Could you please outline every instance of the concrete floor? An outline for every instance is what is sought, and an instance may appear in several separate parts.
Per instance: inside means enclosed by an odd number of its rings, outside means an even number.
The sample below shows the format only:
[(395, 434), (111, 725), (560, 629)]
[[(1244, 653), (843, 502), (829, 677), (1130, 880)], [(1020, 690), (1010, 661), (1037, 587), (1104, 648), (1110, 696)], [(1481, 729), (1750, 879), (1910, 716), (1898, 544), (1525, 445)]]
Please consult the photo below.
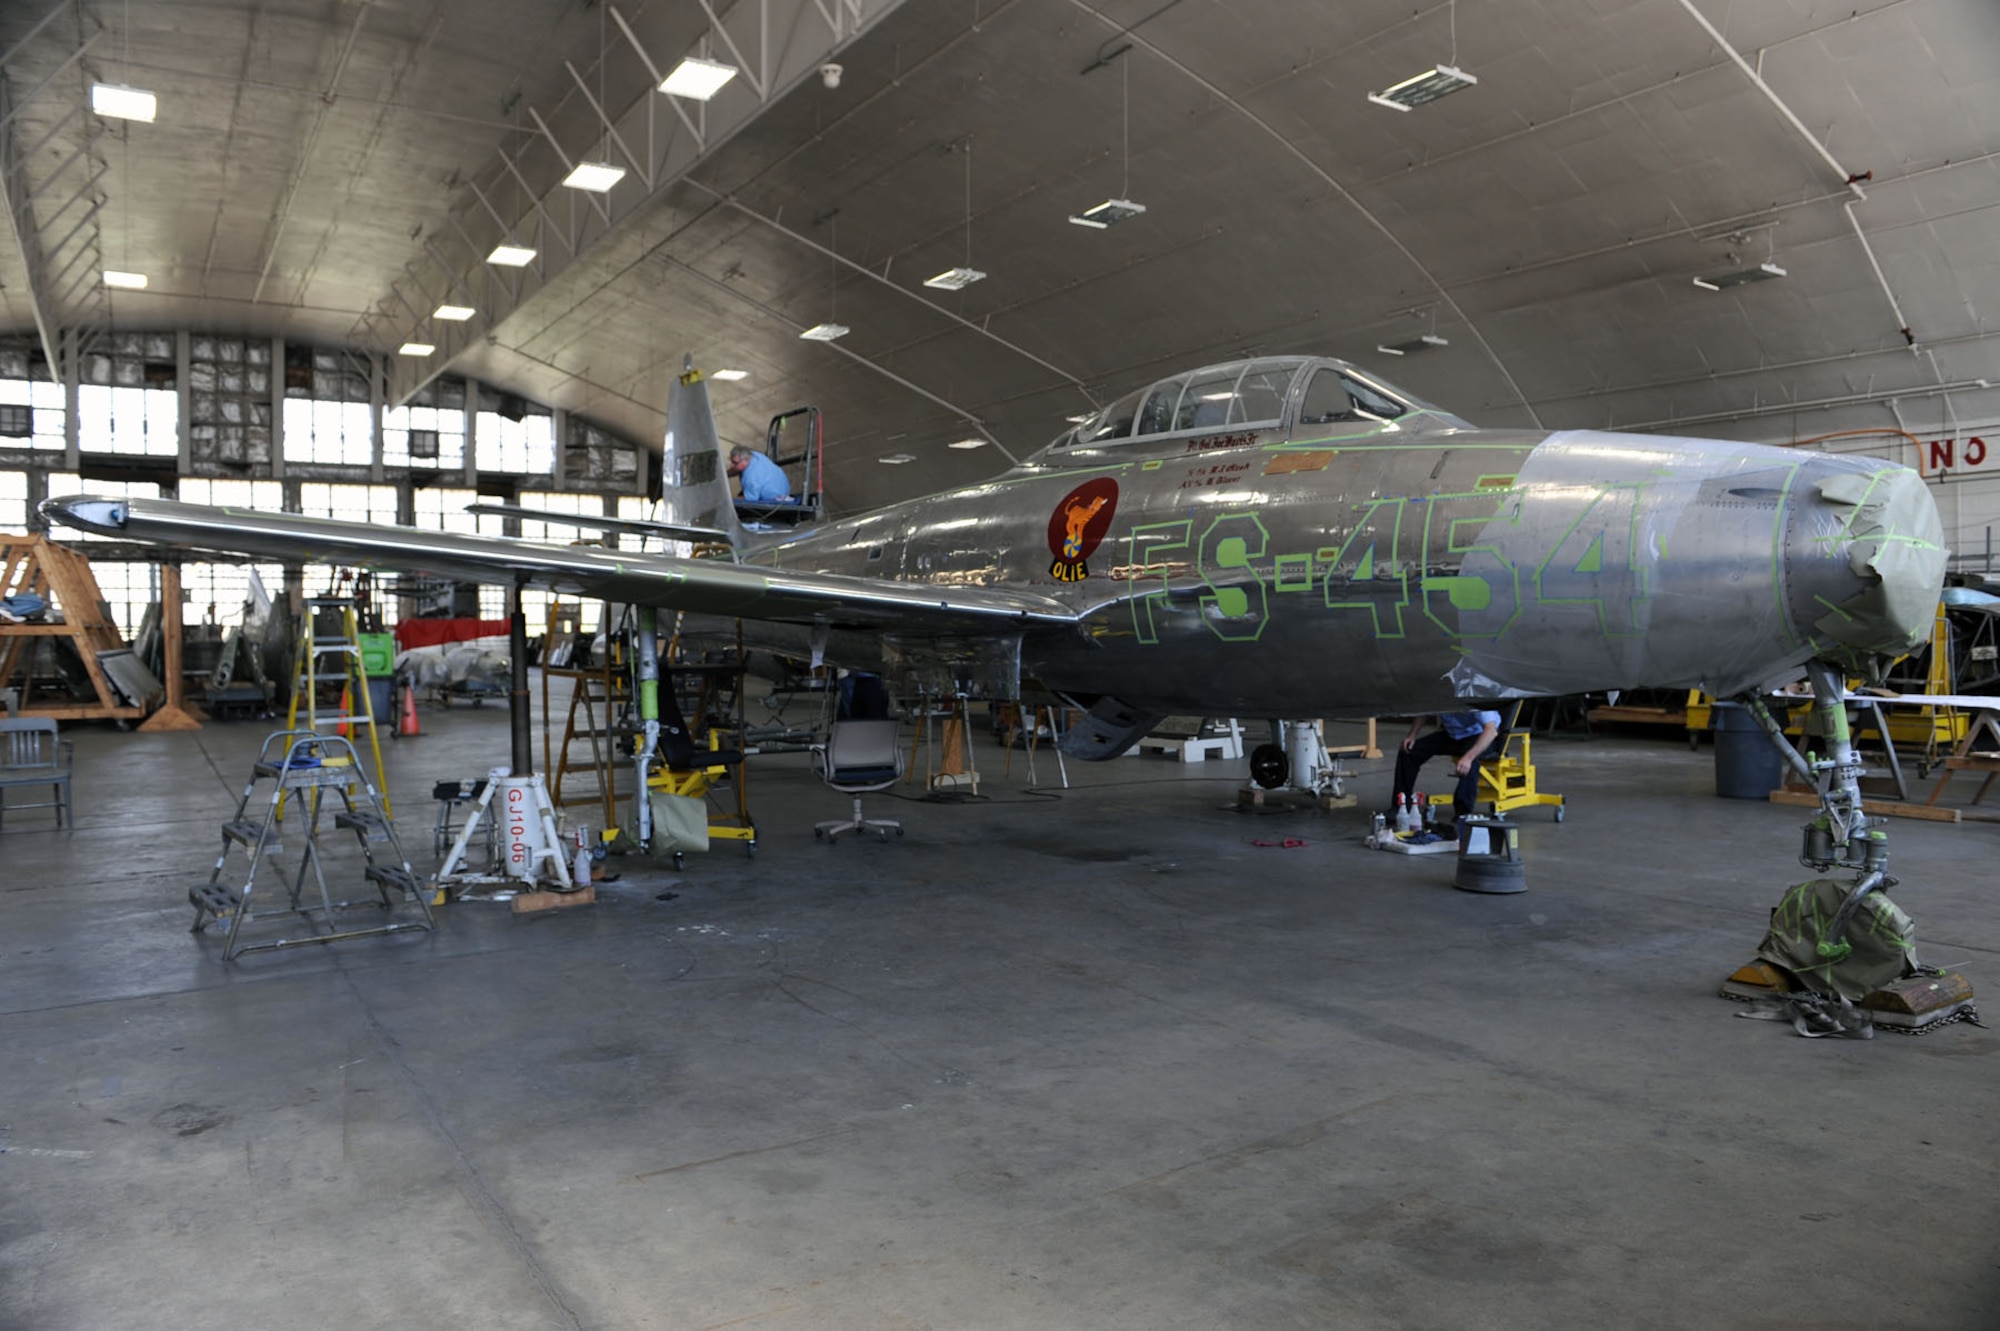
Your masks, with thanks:
[[(1153, 756), (1072, 769), (1078, 789), (1026, 793), (1022, 757), (981, 745), (982, 801), (869, 801), (906, 821), (902, 841), (815, 843), (809, 823), (847, 811), (794, 754), (758, 760), (750, 777), (759, 853), (724, 845), (674, 875), (626, 859), (595, 905), (525, 919), (492, 902), (448, 906), (439, 932), (218, 961), (218, 942), (188, 934), (187, 884), (204, 879), (264, 724), (154, 737), (76, 725), (78, 829), (57, 833), (45, 812), (8, 816), (0, 851), (0, 1327), (45, 1329), (202, 1327), (757, 1328), (1988, 1328), (2000, 1325), (1999, 1035), (1961, 1024), (1920, 1039), (1806, 1041), (1714, 997), (1719, 978), (1749, 955), (1794, 864), (1803, 811), (1714, 797), (1712, 756), (1665, 735), (1536, 740), (1543, 783), (1571, 798), (1567, 822), (1523, 814), (1529, 892), (1492, 898), (1452, 890), (1452, 858), (1404, 859), (1362, 850), (1363, 812), (1239, 814), (1240, 763), (1181, 766)], [(1992, 986), (2000, 925), (1992, 871), (2000, 826), (1895, 823), (1895, 865), (1926, 956)], [(421, 869), (431, 865), (429, 784), (505, 762), (505, 715), (490, 707), (424, 713), (425, 734), (389, 754), (402, 831)], [(1387, 792), (1386, 762), (1355, 782), (1366, 801)]]

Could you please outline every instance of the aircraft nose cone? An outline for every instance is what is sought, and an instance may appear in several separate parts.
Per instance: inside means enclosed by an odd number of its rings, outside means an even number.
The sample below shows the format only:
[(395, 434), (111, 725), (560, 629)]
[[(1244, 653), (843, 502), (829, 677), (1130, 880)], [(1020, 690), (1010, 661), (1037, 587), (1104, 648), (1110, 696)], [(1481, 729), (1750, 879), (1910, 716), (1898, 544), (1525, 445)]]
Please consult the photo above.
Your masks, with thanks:
[(1876, 658), (1904, 654), (1929, 637), (1938, 606), (1946, 560), (1940, 519), (1929, 488), (1916, 471), (1829, 457), (1815, 464), (1806, 478), (1786, 543), (1788, 576), (1798, 579), (1791, 589), (1797, 623), (1808, 629), (1819, 653), (1857, 674), (1871, 674)]

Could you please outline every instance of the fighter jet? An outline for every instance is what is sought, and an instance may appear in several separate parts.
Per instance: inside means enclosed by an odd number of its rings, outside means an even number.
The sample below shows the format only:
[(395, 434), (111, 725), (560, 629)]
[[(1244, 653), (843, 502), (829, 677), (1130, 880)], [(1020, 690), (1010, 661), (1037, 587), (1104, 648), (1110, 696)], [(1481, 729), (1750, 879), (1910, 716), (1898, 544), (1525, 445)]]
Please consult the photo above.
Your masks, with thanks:
[(1938, 603), (1946, 555), (1933, 499), (1915, 471), (1877, 460), (1731, 442), (1603, 432), (1484, 430), (1346, 362), (1293, 354), (1208, 365), (1137, 387), (991, 481), (809, 526), (759, 534), (737, 519), (703, 376), (689, 367), (669, 399), (658, 535), (710, 542), (723, 557), (594, 549), (147, 500), (64, 496), (42, 506), (56, 523), (168, 546), (510, 584), (741, 621), (748, 645), (861, 670), (932, 691), (1002, 698), (1046, 690), (1086, 712), (1064, 744), (1077, 757), (1112, 758), (1170, 714), (1330, 718), (1445, 710), (1464, 702), (1643, 688), (1699, 688), (1719, 697), (1796, 675), (1814, 659), (1860, 676), (1926, 638)]

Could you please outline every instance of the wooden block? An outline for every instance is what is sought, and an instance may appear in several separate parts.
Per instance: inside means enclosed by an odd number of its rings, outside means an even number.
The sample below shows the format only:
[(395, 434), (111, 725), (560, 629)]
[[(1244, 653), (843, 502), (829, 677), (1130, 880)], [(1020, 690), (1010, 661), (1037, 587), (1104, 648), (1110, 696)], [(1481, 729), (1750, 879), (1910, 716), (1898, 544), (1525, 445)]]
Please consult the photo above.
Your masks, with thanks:
[(203, 728), (203, 722), (185, 707), (167, 704), (156, 710), (151, 717), (137, 727), (138, 732), (146, 733), (195, 731)]
[(530, 913), (571, 906), (593, 903), (596, 899), (594, 884), (572, 892), (543, 891), (516, 895), (512, 901), (513, 913)]
[[(1961, 821), (1960, 811), (1910, 803), (1863, 799), (1862, 806), (1863, 813), (1954, 823)], [(1769, 803), (1803, 807), (1819, 807), (1819, 800), (1816, 793), (1783, 789), (1770, 792)]]

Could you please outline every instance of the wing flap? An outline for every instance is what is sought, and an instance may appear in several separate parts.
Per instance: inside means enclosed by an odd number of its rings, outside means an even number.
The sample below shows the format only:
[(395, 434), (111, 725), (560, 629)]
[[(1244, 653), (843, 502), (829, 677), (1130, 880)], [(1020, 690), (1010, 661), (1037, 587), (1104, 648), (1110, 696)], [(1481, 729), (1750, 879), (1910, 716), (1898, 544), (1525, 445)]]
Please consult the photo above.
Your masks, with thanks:
[(1078, 617), (1058, 600), (1030, 592), (985, 588), (937, 588), (865, 578), (583, 546), (555, 546), (509, 538), (429, 531), (153, 500), (68, 496), (45, 501), (41, 510), (50, 520), (81, 529), (183, 549), (226, 552), (288, 562), (335, 564), (490, 584), (518, 583), (568, 594), (692, 612), (770, 621), (930, 634), (1075, 625)]

